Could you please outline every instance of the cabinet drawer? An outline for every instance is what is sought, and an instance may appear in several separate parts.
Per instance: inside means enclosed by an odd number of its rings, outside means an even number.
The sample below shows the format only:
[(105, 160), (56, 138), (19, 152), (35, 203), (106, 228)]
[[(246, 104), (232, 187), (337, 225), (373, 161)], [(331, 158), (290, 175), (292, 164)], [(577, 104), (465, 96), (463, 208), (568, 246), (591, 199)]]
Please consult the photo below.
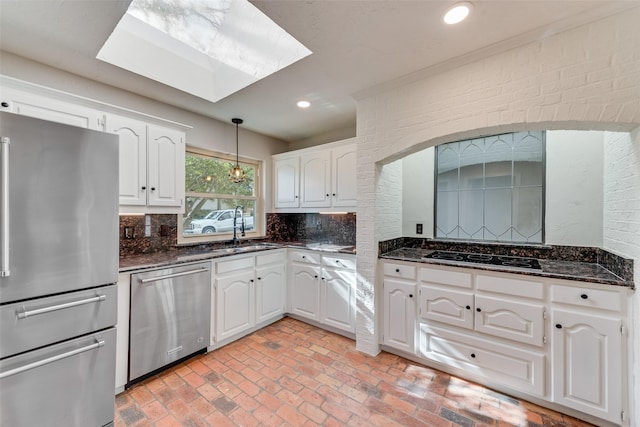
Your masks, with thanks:
[(419, 279), (424, 282), (434, 283), (467, 288), (471, 288), (472, 284), (472, 275), (466, 272), (454, 271), (450, 271), (438, 269), (422, 267), (419, 272)]
[(551, 290), (551, 302), (568, 304), (588, 308), (592, 308), (605, 310), (618, 311), (622, 311), (622, 296), (620, 292), (615, 290), (589, 289), (585, 288), (559, 285), (552, 285)]
[(476, 280), (476, 284), (477, 290), (482, 291), (499, 293), (507, 295), (524, 297), (538, 299), (544, 299), (544, 284), (541, 282), (517, 279), (484, 275), (477, 275)]
[(256, 265), (259, 266), (270, 264), (279, 263), (285, 263), (285, 258), (284, 251), (280, 250), (275, 251), (269, 251), (261, 253), (256, 256)]
[(416, 279), (416, 267), (409, 265), (398, 264), (390, 263), (384, 263), (384, 276), (403, 278), (408, 279)]
[(355, 258), (340, 256), (334, 256), (322, 255), (322, 265), (328, 267), (336, 268), (347, 269), (355, 271), (356, 267), (356, 263)]
[(314, 264), (320, 264), (321, 254), (308, 251), (294, 251), (296, 250), (290, 252), (289, 257), (290, 261), (294, 262)]
[(515, 389), (540, 396), (545, 396), (544, 372), (545, 366), (545, 358), (544, 354), (510, 346), (506, 346), (464, 334), (428, 325), (420, 325), (420, 356), (460, 369), (468, 370), (474, 376), (488, 379), (493, 382), (500, 382)]
[(254, 256), (248, 256), (246, 257), (234, 257), (230, 259), (223, 261), (216, 261), (216, 273), (221, 274), (233, 271), (245, 269), (254, 269)]

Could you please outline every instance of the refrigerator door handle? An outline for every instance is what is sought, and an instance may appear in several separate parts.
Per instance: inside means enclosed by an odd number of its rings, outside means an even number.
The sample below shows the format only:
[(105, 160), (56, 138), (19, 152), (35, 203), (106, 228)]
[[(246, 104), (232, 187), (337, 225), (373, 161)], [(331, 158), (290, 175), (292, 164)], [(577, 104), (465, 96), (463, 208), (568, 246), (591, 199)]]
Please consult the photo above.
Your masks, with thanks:
[(41, 308), (40, 309), (28, 310), (23, 306), (24, 311), (18, 312), (16, 317), (19, 319), (23, 319), (32, 316), (42, 314), (73, 307), (86, 304), (97, 302), (106, 301), (106, 295), (99, 295), (95, 297), (77, 301)]
[(0, 277), (6, 277), (10, 275), (9, 254), (9, 151), (10, 137), (2, 137), (0, 140), (0, 166), (1, 170), (0, 195)]
[(93, 344), (74, 350), (64, 353), (45, 359), (22, 366), (0, 373), (0, 379), (2, 379), (11, 376), (48, 364), (82, 353), (104, 346), (105, 341), (101, 340), (102, 341), (97, 341)]

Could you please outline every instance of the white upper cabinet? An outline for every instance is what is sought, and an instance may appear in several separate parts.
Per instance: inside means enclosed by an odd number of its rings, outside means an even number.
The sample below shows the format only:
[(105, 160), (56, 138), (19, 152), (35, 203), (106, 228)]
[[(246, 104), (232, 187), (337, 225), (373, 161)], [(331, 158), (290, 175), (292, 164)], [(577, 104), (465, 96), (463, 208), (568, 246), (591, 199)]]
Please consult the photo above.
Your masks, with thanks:
[(332, 205), (335, 207), (356, 207), (356, 145), (350, 145), (334, 149), (332, 153), (333, 158), (332, 167), (333, 165), (332, 184)]
[(178, 213), (182, 213), (185, 187), (184, 181), (185, 175), (185, 134), (180, 131), (155, 125), (148, 125), (148, 144), (147, 148), (148, 164), (148, 206), (157, 206), (176, 207)]
[(300, 161), (298, 156), (290, 158), (274, 159), (274, 178), (275, 186), (274, 190), (275, 198), (275, 208), (299, 208), (299, 181)]
[(328, 148), (318, 148), (306, 149), (273, 156), (274, 180), (274, 207), (281, 211), (342, 211), (346, 210), (354, 211), (356, 206), (356, 144), (340, 142), (336, 144), (328, 144)]
[(108, 114), (106, 118), (106, 131), (120, 136), (120, 162), (119, 166), (120, 196), (120, 212), (167, 213), (182, 213), (184, 205), (185, 136), (184, 132), (147, 123), (126, 117)]
[(331, 167), (331, 151), (320, 151), (300, 156), (301, 168), (300, 183), (301, 191), (301, 207), (322, 207), (326, 208), (331, 206), (331, 177), (330, 173)]
[(98, 110), (32, 93), (3, 87), (0, 101), (2, 110), (12, 112), (18, 114), (73, 126), (102, 131), (104, 122), (104, 114)]

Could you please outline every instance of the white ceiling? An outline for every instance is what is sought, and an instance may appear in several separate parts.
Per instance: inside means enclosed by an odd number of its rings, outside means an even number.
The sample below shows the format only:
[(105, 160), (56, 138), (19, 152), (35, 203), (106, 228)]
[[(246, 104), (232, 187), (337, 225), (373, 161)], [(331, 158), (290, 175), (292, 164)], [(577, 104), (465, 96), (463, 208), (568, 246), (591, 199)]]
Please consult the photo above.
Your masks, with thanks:
[[(237, 117), (243, 118), (245, 128), (292, 142), (318, 138), (341, 129), (355, 129), (356, 96), (386, 86), (395, 80), (436, 70), (441, 71), (482, 55), (490, 55), (629, 8), (640, 6), (638, 0), (476, 0), (471, 18), (456, 26), (445, 26), (441, 21), (442, 12), (455, 1), (429, 0), (257, 0), (250, 1), (313, 52), (310, 56), (215, 103), (185, 93), (95, 59), (97, 53), (128, 7), (129, 0), (0, 0), (0, 49), (94, 80), (127, 90), (162, 102), (224, 121)], [(312, 101), (312, 108), (299, 110), (294, 103), (303, 98)]]

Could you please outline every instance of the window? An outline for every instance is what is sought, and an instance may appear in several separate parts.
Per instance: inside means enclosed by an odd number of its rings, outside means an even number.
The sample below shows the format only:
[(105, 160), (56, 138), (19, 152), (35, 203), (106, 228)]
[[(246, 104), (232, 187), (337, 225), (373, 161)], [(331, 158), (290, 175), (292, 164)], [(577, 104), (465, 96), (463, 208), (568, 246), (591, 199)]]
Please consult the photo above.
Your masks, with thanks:
[(229, 156), (188, 148), (185, 161), (185, 211), (179, 231), (179, 241), (183, 243), (197, 241), (223, 240), (231, 238), (235, 224), (239, 237), (243, 227), (246, 234), (257, 234), (261, 224), (262, 210), (257, 188), (261, 188), (259, 180), (260, 174), (260, 162), (241, 161), (240, 165), (247, 175), (243, 183), (234, 183), (229, 180), (228, 172), (235, 164), (235, 159)]
[(436, 174), (435, 233), (436, 238), (527, 243), (542, 243), (544, 235), (544, 183), (545, 169), (544, 165), (545, 131), (511, 133), (443, 144), (437, 147), (435, 165)]

